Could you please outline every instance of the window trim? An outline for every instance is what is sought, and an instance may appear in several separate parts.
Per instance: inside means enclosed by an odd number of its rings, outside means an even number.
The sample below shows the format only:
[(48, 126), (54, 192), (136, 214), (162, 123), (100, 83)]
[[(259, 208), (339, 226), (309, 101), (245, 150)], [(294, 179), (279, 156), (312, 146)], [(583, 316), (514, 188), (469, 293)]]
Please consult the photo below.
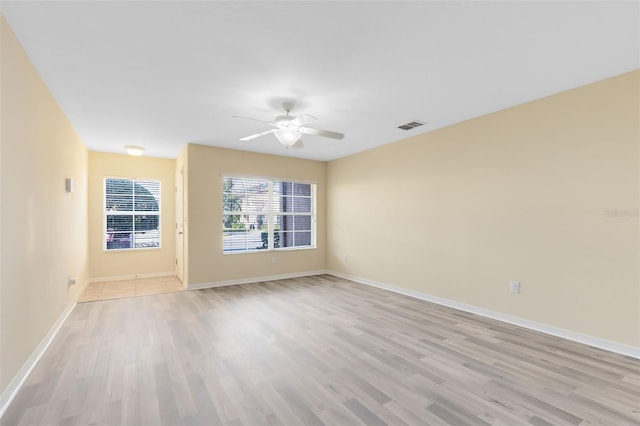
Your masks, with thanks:
[[(162, 250), (162, 198), (162, 180), (158, 178), (139, 178), (119, 176), (104, 176), (102, 186), (102, 208), (103, 220), (101, 232), (103, 236), (102, 241), (102, 247), (103, 253), (113, 253), (149, 251)], [(152, 181), (158, 183), (159, 191), (159, 208), (158, 212), (144, 212), (159, 216), (158, 217), (158, 229), (159, 233), (158, 240), (159, 244), (158, 247), (145, 247), (115, 248), (107, 249), (107, 234), (106, 230), (107, 226), (107, 202), (106, 183), (108, 179), (129, 180), (135, 184), (136, 181)], [(135, 216), (136, 211), (131, 210), (130, 215)], [(129, 211), (122, 214), (116, 214), (124, 216), (129, 215)]]
[[(275, 181), (311, 185), (311, 211), (309, 215), (311, 219), (311, 245), (305, 246), (281, 247), (277, 248), (273, 247), (275, 239), (269, 237), (269, 247), (265, 249), (260, 249), (239, 251), (224, 251), (224, 226), (222, 230), (221, 243), (220, 247), (223, 255), (242, 255), (258, 253), (267, 253), (317, 249), (317, 182), (312, 180), (301, 179), (286, 177), (279, 177), (252, 175), (229, 173), (220, 173), (221, 200), (224, 196), (224, 178), (241, 179), (247, 179), (267, 181), (269, 186), (268, 207), (268, 232), (270, 236), (273, 236), (275, 224), (275, 217), (278, 213), (273, 211), (272, 188)], [(223, 219), (226, 212), (223, 204), (221, 212)]]

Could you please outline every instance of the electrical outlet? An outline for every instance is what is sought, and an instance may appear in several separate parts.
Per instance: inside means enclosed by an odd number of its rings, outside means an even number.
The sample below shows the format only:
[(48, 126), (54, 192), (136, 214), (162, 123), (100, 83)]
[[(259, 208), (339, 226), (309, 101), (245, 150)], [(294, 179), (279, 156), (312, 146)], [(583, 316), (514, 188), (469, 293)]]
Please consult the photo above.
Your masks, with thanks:
[(520, 292), (520, 282), (516, 281), (510, 281), (510, 293), (513, 294), (519, 294)]
[(276, 264), (277, 262), (277, 258), (276, 256), (272, 256), (272, 260), (271, 258), (272, 264)]
[(346, 254), (344, 257), (344, 263), (347, 264), (348, 262), (348, 257)]

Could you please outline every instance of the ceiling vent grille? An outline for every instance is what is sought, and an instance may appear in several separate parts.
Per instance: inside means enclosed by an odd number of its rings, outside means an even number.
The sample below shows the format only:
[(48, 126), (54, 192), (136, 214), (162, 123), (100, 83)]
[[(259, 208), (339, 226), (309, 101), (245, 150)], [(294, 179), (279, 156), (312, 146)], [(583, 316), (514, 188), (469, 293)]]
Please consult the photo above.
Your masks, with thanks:
[(425, 123), (417, 121), (414, 121), (398, 126), (399, 129), (408, 130), (421, 126)]

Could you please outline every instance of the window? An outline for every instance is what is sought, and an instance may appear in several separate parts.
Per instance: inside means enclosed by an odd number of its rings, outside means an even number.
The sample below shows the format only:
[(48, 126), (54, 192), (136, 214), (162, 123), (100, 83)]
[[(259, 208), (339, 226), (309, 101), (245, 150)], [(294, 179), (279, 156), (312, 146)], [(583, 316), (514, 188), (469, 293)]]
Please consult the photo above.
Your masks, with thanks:
[(109, 250), (156, 248), (160, 248), (160, 182), (152, 180), (143, 180), (112, 178), (105, 178), (104, 197), (105, 212), (104, 214), (105, 234), (104, 249)]
[(224, 176), (223, 184), (223, 253), (250, 252), (271, 249), (291, 249), (315, 247), (315, 184), (255, 178), (240, 178)]

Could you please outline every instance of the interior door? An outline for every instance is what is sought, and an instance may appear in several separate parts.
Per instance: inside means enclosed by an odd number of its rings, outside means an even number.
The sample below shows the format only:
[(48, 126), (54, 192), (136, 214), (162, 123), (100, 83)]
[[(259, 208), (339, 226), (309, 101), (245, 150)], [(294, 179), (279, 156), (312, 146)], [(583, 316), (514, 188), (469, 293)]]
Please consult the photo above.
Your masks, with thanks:
[(184, 170), (182, 168), (176, 172), (176, 198), (175, 196), (176, 204), (176, 273), (179, 279), (184, 283)]

